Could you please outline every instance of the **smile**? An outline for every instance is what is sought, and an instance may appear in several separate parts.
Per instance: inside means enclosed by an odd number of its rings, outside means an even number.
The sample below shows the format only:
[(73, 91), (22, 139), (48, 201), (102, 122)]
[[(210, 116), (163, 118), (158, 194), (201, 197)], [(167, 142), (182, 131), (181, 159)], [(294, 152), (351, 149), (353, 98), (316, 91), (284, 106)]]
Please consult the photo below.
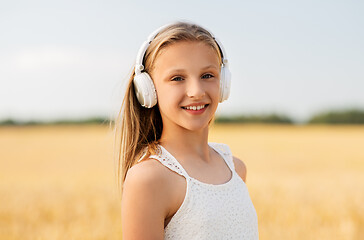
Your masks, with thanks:
[(205, 105), (195, 106), (181, 107), (184, 109), (189, 110), (198, 111), (205, 108), (205, 106), (206, 108), (208, 104)]

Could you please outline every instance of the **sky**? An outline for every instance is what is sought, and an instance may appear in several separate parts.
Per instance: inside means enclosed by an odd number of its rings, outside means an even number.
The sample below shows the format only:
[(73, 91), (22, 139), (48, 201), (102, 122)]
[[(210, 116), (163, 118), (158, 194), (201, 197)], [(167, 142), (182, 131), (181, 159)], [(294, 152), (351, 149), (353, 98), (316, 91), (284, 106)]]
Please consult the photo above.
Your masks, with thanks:
[(230, 98), (219, 105), (217, 115), (281, 113), (297, 121), (305, 121), (318, 112), (334, 109), (364, 108), (364, 2), (359, 0), (301, 1), (289, 0), (263, 1), (227, 0), (223, 1), (205, 0), (165, 1), (161, 0), (117, 1), (68, 1), (0, 1), (0, 120), (9, 118), (21, 121), (69, 119), (86, 118), (96, 116), (113, 117), (119, 110), (123, 96), (123, 90), (132, 68), (139, 48), (148, 35), (160, 26), (174, 21), (185, 20), (196, 23), (210, 30), (223, 44), (229, 61), (232, 78)]

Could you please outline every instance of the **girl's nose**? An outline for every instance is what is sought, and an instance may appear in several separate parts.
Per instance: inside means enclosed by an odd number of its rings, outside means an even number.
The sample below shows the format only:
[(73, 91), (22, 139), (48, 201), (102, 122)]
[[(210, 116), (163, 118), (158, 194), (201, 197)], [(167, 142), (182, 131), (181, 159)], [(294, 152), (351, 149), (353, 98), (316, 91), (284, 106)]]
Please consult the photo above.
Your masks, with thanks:
[(201, 99), (202, 98), (205, 96), (205, 90), (202, 83), (200, 79), (190, 79), (190, 81), (187, 81), (186, 93), (189, 98)]

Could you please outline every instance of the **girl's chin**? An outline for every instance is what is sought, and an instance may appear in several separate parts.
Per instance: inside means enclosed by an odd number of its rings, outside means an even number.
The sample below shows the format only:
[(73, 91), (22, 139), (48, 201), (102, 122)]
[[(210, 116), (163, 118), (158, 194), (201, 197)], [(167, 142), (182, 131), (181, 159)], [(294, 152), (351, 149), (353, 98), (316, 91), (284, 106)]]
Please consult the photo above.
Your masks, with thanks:
[(207, 122), (203, 122), (195, 123), (191, 122), (181, 125), (180, 126), (185, 129), (193, 132), (198, 132), (202, 131), (206, 129), (208, 129), (209, 125), (209, 121), (205, 121)]

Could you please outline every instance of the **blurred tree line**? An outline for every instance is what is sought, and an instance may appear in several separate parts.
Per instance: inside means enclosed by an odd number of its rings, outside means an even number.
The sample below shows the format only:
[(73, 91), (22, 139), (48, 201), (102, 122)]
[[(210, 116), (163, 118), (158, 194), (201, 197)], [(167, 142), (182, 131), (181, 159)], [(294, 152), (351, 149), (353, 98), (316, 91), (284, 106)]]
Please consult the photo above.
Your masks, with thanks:
[(364, 122), (364, 112), (363, 110), (359, 110), (351, 109), (353, 110), (339, 111), (333, 111), (321, 113), (314, 115), (308, 122), (308, 124), (322, 123), (331, 124), (363, 124)]
[(47, 121), (16, 121), (12, 119), (8, 119), (1, 121), (0, 122), (0, 126), (3, 125), (21, 125), (19, 126), (26, 125), (63, 125), (88, 124), (109, 124), (110, 121), (106, 118), (100, 117), (96, 117), (92, 118), (83, 119), (67, 120)]
[[(335, 110), (327, 111), (315, 114), (307, 121), (302, 124), (364, 124), (364, 110), (352, 109), (348, 109), (346, 110)], [(289, 117), (284, 115), (272, 114), (268, 114), (266, 115), (252, 115), (248, 116), (246, 115), (230, 116), (218, 117), (215, 122), (220, 123), (258, 123), (281, 124), (295, 124), (295, 121)]]
[[(335, 110), (323, 112), (314, 115), (307, 121), (302, 124), (364, 124), (364, 110), (352, 109), (346, 110)], [(289, 117), (284, 115), (276, 114), (264, 114), (262, 115), (244, 115), (222, 116), (217, 117), (215, 120), (216, 123), (252, 123), (275, 124), (295, 124), (296, 122)], [(17, 121), (10, 119), (0, 121), (0, 125), (63, 125), (86, 124), (102, 124), (107, 125), (111, 122), (109, 119), (101, 117), (96, 117), (94, 118), (83, 119), (77, 120), (62, 120), (46, 122), (36, 121), (31, 121), (25, 122)]]

